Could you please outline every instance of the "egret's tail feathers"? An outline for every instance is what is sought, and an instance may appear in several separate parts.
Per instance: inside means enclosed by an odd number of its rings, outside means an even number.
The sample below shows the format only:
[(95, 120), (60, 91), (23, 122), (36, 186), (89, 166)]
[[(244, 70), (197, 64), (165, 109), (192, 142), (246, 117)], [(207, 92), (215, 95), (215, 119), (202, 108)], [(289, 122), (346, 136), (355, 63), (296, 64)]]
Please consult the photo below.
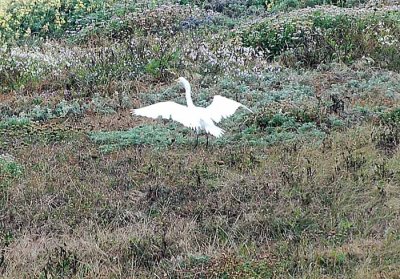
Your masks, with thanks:
[(132, 115), (141, 116), (143, 116), (153, 118), (157, 118), (157, 116), (154, 116), (151, 112), (151, 111), (146, 110), (146, 106), (143, 110), (143, 108), (133, 109), (131, 109), (130, 112)]
[(209, 127), (206, 129), (206, 133), (207, 132), (216, 137), (217, 138), (223, 135), (225, 131), (222, 129), (216, 126), (211, 126), (213, 127)]

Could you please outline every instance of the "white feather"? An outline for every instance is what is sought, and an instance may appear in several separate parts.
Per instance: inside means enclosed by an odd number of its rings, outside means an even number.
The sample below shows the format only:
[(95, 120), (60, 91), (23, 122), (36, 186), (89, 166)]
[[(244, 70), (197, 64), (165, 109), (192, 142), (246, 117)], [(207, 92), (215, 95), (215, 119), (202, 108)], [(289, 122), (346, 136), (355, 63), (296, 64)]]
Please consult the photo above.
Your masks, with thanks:
[(132, 112), (135, 115), (143, 116), (155, 119), (161, 117), (165, 119), (171, 119), (175, 121), (179, 122), (185, 126), (189, 127), (194, 129), (197, 125), (196, 121), (190, 117), (190, 112), (188, 107), (176, 103), (171, 101), (163, 102), (157, 103), (152, 105), (137, 109), (133, 109)]
[(214, 96), (213, 102), (206, 108), (208, 113), (214, 122), (218, 123), (219, 122), (224, 118), (226, 118), (234, 114), (237, 109), (242, 106), (243, 107), (249, 111), (252, 112), (249, 108), (236, 101), (229, 99), (219, 95), (215, 95), (217, 96)]
[(166, 119), (171, 119), (180, 123), (187, 127), (191, 128), (198, 132), (203, 129), (208, 133), (216, 137), (221, 137), (225, 131), (214, 124), (221, 121), (221, 119), (231, 116), (240, 106), (242, 106), (251, 112), (251, 110), (245, 106), (235, 101), (218, 95), (214, 96), (213, 103), (206, 108), (194, 106), (191, 96), (191, 90), (189, 82), (184, 78), (182, 77), (177, 80), (184, 85), (186, 92), (187, 107), (171, 101), (162, 102), (141, 108), (131, 110), (132, 114), (156, 119), (159, 117)]

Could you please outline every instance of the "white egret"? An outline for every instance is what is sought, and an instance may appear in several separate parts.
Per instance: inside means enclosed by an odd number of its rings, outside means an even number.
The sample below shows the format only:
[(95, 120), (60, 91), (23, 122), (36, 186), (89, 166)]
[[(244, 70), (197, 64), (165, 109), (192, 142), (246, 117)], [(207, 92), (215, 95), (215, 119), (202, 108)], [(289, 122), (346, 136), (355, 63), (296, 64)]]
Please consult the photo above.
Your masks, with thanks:
[(214, 125), (222, 120), (222, 119), (233, 115), (238, 108), (242, 107), (252, 112), (249, 108), (236, 101), (229, 99), (219, 95), (215, 95), (211, 104), (207, 107), (198, 107), (194, 105), (192, 100), (190, 83), (184, 78), (180, 76), (176, 81), (184, 86), (187, 105), (186, 106), (170, 101), (161, 102), (141, 108), (131, 110), (132, 114), (156, 119), (159, 117), (166, 119), (171, 119), (180, 123), (196, 131), (197, 137), (196, 146), (198, 142), (198, 135), (201, 130), (205, 130), (207, 134), (207, 145), (208, 143), (208, 133), (218, 138), (224, 134), (224, 130)]

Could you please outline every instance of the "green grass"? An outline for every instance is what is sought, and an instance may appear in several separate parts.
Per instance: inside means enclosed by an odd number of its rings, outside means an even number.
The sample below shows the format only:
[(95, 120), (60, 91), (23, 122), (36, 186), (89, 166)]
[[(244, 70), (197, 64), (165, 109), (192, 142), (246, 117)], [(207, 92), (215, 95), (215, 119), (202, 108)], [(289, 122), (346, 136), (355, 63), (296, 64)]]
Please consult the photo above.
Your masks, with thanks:
[[(111, 151), (115, 149), (125, 148), (130, 146), (141, 145), (148, 145), (158, 147), (166, 147), (172, 144), (180, 145), (189, 143), (188, 138), (192, 136), (190, 131), (186, 130), (183, 135), (182, 132), (176, 132), (177, 127), (176, 125), (167, 127), (146, 125), (144, 126), (139, 126), (127, 131), (96, 132), (94, 132), (89, 135), (90, 139), (97, 143), (102, 151)], [(184, 136), (185, 133), (187, 137)]]
[(23, 173), (22, 166), (21, 166), (15, 162), (10, 158), (7, 158), (7, 156), (2, 156), (0, 159), (0, 176), (4, 177), (5, 176), (16, 177), (22, 174)]

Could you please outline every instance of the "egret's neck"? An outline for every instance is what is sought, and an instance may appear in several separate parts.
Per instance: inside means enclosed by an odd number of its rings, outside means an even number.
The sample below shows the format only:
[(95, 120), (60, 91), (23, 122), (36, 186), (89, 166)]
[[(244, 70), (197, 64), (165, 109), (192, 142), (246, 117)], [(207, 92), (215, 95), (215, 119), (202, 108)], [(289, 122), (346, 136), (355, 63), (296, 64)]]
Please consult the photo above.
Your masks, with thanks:
[(191, 95), (191, 87), (189, 83), (184, 83), (185, 92), (187, 104), (188, 107), (192, 107), (194, 106)]

